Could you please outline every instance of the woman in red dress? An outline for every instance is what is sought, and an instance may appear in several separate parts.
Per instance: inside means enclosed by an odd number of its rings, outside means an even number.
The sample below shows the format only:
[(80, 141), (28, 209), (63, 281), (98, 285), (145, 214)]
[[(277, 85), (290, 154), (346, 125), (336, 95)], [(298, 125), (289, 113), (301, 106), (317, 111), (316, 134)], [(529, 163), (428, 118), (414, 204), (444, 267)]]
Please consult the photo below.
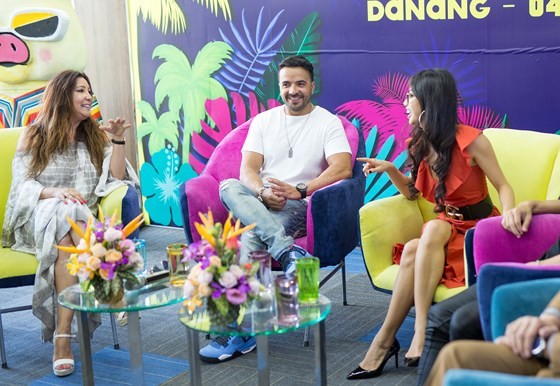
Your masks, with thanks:
[(364, 173), (387, 172), (393, 183), (403, 195), (410, 199), (416, 199), (420, 194), (435, 205), (436, 219), (425, 224), (420, 238), (407, 242), (403, 249), (398, 273), (386, 318), (360, 365), (348, 375), (348, 379), (374, 378), (380, 375), (386, 362), (401, 349), (395, 335), (413, 304), (416, 312), (414, 337), (405, 357), (405, 363), (409, 366), (417, 366), (424, 342), (427, 316), (437, 284), (442, 283), (451, 288), (465, 285), (463, 255), (464, 232), (480, 219), (500, 214), (489, 198), (486, 182), (486, 176), (498, 192), (504, 212), (514, 207), (514, 194), (501, 170), (490, 142), (480, 130), (458, 123), (457, 106), (457, 88), (453, 77), (446, 69), (430, 69), (421, 71), (412, 77), (404, 105), (412, 131), (407, 144), (411, 166), (410, 177), (405, 175), (389, 161), (375, 159), (359, 158), (364, 163)]

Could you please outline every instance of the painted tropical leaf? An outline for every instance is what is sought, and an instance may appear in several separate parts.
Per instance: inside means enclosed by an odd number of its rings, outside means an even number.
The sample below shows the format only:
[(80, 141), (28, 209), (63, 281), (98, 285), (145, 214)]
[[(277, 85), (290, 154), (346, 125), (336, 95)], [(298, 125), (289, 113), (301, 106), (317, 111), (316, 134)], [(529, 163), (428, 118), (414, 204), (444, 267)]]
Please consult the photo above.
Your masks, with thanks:
[(379, 102), (370, 100), (359, 100), (346, 102), (335, 109), (337, 113), (344, 115), (349, 119), (358, 119), (362, 127), (366, 128), (363, 133), (367, 138), (370, 128), (377, 127), (379, 131), (379, 140), (377, 143), (375, 151), (379, 151), (380, 146), (391, 136), (395, 136), (395, 146), (396, 150), (395, 155), (406, 149), (405, 141), (408, 137), (410, 131), (406, 114), (406, 110), (403, 104), (408, 88), (409, 77), (401, 73), (389, 73), (380, 77), (374, 81), (372, 88), (373, 93), (383, 101)]
[(150, 155), (152, 155), (166, 146), (166, 141), (172, 144), (173, 148), (178, 148), (179, 136), (177, 125), (178, 117), (170, 112), (165, 112), (158, 118), (155, 112), (150, 104), (142, 100), (137, 102), (137, 107), (140, 111), (143, 119), (143, 121), (138, 127), (138, 137), (141, 141), (146, 136), (148, 136), (148, 147)]
[(410, 87), (409, 82), (410, 78), (406, 75), (401, 73), (393, 73), (395, 74), (388, 73), (378, 78), (374, 83), (373, 88), (374, 94), (381, 98), (384, 103), (398, 103), (402, 104)]
[[(366, 154), (368, 157), (386, 160), (391, 160), (399, 170), (404, 171), (407, 158), (407, 151), (400, 152), (395, 158), (394, 156), (396, 148), (394, 136), (390, 136), (383, 144), (378, 153), (374, 152), (378, 145), (380, 139), (377, 127), (372, 127), (366, 141)], [(371, 173), (366, 179), (366, 188), (365, 192), (364, 203), (377, 199), (393, 196), (399, 193), (397, 189), (392, 183), (386, 173)]]
[[(224, 137), (235, 128), (261, 112), (280, 104), (274, 100), (269, 100), (266, 106), (258, 102), (254, 93), (249, 93), (249, 112), (247, 109), (244, 99), (240, 94), (232, 92), (231, 95), (232, 106), (231, 107), (225, 99), (221, 98), (213, 100), (207, 100), (205, 106), (209, 114), (217, 125), (213, 128), (203, 121), (201, 133), (192, 133), (191, 144), (191, 150), (189, 156), (189, 163), (196, 172), (200, 174), (217, 145), (221, 142)], [(235, 114), (235, 118), (231, 116), (233, 110)]]
[(257, 20), (255, 30), (251, 29), (245, 17), (245, 10), (242, 11), (242, 23), (243, 31), (238, 30), (234, 23), (230, 22), (230, 27), (234, 38), (228, 37), (221, 29), (219, 30), (223, 40), (233, 48), (234, 52), (231, 60), (226, 63), (215, 76), (217, 80), (221, 83), (228, 89), (246, 96), (254, 89), (261, 79), (270, 62), (276, 54), (276, 46), (288, 26), (286, 25), (276, 28), (278, 21), (284, 10), (279, 11), (265, 29), (263, 25), (263, 13), (264, 7), (262, 7)]
[[(185, 31), (187, 22), (183, 12), (176, 0), (162, 0), (158, 1), (152, 0), (130, 0), (129, 3), (136, 15), (142, 14), (144, 22), (148, 19), (152, 24), (155, 27), (165, 35), (169, 27), (173, 34), (179, 34)], [(192, 0), (199, 4), (204, 4), (217, 17), (220, 11), (226, 21), (231, 20), (231, 13), (229, 0)]]
[(312, 12), (304, 18), (284, 41), (275, 58), (271, 62), (255, 90), (255, 92), (261, 100), (276, 99), (280, 101), (278, 81), (278, 64), (287, 57), (292, 55), (303, 54), (314, 65), (315, 94), (319, 94), (321, 89), (319, 71), (319, 55), (309, 53), (319, 52), (321, 37), (319, 29), (321, 22), (318, 12)]
[(182, 160), (187, 159), (189, 150), (188, 141), (192, 132), (196, 132), (201, 130), (200, 122), (206, 120), (211, 121), (205, 109), (205, 100), (210, 99), (222, 98), (227, 99), (226, 89), (216, 80), (212, 76), (230, 56), (232, 49), (227, 43), (219, 42), (208, 42), (199, 52), (192, 66), (183, 52), (173, 45), (161, 44), (154, 49), (153, 57), (165, 60), (158, 68), (155, 75), (155, 103), (158, 110), (167, 98), (169, 112), (181, 116), (183, 124), (183, 149)]
[(474, 106), (460, 107), (458, 110), (459, 121), (467, 125), (481, 129), (492, 128), (500, 128), (505, 127), (505, 119), (501, 116), (485, 106), (476, 105)]
[(220, 10), (223, 16), (226, 21), (231, 20), (231, 12), (229, 2), (229, 0), (192, 0), (199, 4), (204, 4), (208, 9), (209, 5), (212, 13), (217, 17)]
[(174, 35), (175, 34), (183, 33), (186, 28), (186, 20), (183, 12), (176, 0), (164, 0), (160, 1), (148, 0), (132, 0), (129, 2), (136, 15), (142, 14), (144, 22), (148, 19), (152, 24), (155, 27), (164, 34), (166, 34), (169, 27)]

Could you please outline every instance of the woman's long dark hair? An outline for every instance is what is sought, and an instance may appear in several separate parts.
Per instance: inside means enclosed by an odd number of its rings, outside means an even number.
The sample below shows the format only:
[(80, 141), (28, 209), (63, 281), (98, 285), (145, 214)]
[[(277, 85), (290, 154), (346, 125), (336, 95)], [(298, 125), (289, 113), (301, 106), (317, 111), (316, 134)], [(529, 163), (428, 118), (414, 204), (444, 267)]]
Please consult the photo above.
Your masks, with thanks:
[[(47, 166), (53, 155), (66, 152), (74, 140), (71, 136), (72, 132), (72, 118), (74, 111), (73, 102), (73, 93), (78, 79), (84, 77), (91, 89), (91, 83), (86, 74), (71, 70), (66, 70), (56, 75), (47, 85), (43, 97), (42, 102), (36, 122), (26, 129), (26, 133), (28, 141), (28, 151), (31, 155), (31, 159), (28, 173), (30, 177), (36, 178)], [(104, 132), (98, 129), (98, 123), (90, 117), (80, 122), (78, 126), (75, 139), (86, 144), (91, 160), (100, 175), (101, 172), (105, 145), (109, 141)]]
[(423, 112), (417, 125), (412, 129), (412, 139), (408, 145), (408, 151), (411, 162), (411, 174), (412, 178), (409, 188), (414, 197), (419, 193), (414, 186), (417, 176), (420, 163), (433, 150), (436, 156), (434, 163), (430, 165), (438, 180), (435, 192), (436, 212), (442, 212), (445, 206), (444, 201), (446, 192), (445, 183), (451, 160), (451, 155), (455, 140), (458, 120), (457, 107), (457, 90), (456, 83), (450, 72), (444, 69), (428, 69), (419, 72), (412, 77), (410, 83), (412, 92), (419, 102)]

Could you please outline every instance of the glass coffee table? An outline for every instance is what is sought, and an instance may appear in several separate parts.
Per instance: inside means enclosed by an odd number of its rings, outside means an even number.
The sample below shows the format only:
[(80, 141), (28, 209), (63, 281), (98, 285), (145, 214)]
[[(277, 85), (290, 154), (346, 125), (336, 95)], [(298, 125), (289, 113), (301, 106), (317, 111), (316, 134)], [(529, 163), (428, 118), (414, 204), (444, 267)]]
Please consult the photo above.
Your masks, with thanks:
[(84, 292), (79, 284), (72, 285), (61, 292), (57, 301), (63, 306), (77, 312), (78, 328), (78, 338), (80, 346), (80, 353), (83, 383), (85, 385), (94, 385), (93, 369), (92, 364), (89, 326), (87, 313), (112, 313), (124, 311), (128, 313), (128, 336), (132, 375), (132, 385), (144, 385), (144, 377), (139, 316), (139, 311), (173, 305), (185, 300), (182, 288), (170, 287), (169, 278), (164, 278), (149, 284), (134, 291), (127, 291), (125, 298), (117, 305), (100, 304), (94, 297), (93, 292)]
[(233, 336), (256, 337), (257, 351), (258, 383), (261, 386), (269, 386), (268, 341), (268, 336), (282, 334), (299, 329), (313, 326), (314, 334), (315, 358), (315, 376), (317, 385), (326, 385), (326, 362), (325, 339), (325, 327), (324, 322), (331, 309), (331, 301), (326, 297), (319, 294), (319, 303), (311, 305), (300, 305), (298, 323), (293, 325), (283, 325), (274, 320), (264, 323), (257, 323), (253, 320), (250, 307), (241, 311), (244, 315), (240, 315), (241, 321), (238, 328), (233, 328), (226, 326), (215, 326), (210, 324), (205, 306), (199, 308), (191, 315), (184, 306), (179, 310), (179, 319), (187, 328), (187, 333), (189, 352), (191, 386), (197, 386), (202, 385), (199, 351), (199, 332), (216, 335)]

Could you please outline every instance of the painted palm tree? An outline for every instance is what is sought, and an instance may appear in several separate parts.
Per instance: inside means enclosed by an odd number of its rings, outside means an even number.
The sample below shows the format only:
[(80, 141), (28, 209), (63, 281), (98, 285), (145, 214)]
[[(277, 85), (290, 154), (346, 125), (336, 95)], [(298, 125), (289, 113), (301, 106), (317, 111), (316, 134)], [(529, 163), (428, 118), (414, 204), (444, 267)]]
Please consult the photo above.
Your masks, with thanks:
[(230, 57), (232, 49), (227, 43), (219, 42), (208, 42), (198, 53), (192, 65), (184, 53), (175, 46), (164, 44), (154, 48), (153, 57), (165, 60), (158, 68), (155, 75), (156, 88), (155, 93), (155, 107), (159, 110), (163, 102), (166, 101), (170, 112), (179, 116), (184, 126), (180, 134), (182, 138), (182, 158), (185, 162), (188, 158), (190, 139), (191, 134), (201, 130), (201, 122), (208, 118), (208, 122), (212, 122), (204, 107), (207, 99), (227, 98), (226, 89), (211, 75), (220, 68), (226, 59)]
[[(159, 31), (166, 34), (169, 27), (172, 33), (177, 34), (184, 32), (186, 27), (186, 18), (181, 8), (176, 0), (162, 0), (158, 1), (152, 0), (129, 0), (129, 4), (136, 15), (142, 15), (144, 20), (148, 19)], [(199, 4), (204, 4), (216, 17), (221, 12), (226, 21), (231, 20), (231, 13), (229, 0), (192, 0)]]

